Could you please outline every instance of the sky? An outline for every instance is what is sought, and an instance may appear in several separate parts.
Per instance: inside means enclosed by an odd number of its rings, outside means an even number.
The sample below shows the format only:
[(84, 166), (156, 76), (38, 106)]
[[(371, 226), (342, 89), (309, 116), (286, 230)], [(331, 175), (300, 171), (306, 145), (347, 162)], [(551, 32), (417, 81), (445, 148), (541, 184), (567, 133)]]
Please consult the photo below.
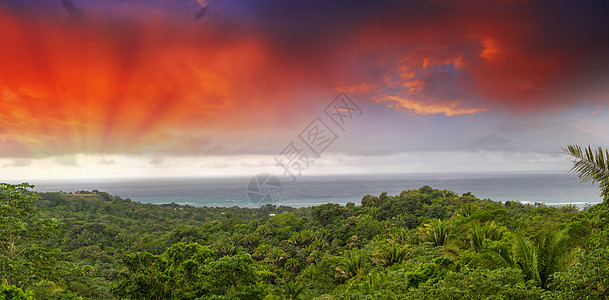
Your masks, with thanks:
[(570, 163), (560, 150), (569, 144), (609, 146), (609, 7), (606, 1), (539, 1), (517, 0), (414, 1), (152, 0), (4, 0), (0, 6), (0, 178), (10, 180), (139, 178), (146, 177), (247, 176), (267, 171), (286, 177), (327, 174), (377, 173), (569, 171)]

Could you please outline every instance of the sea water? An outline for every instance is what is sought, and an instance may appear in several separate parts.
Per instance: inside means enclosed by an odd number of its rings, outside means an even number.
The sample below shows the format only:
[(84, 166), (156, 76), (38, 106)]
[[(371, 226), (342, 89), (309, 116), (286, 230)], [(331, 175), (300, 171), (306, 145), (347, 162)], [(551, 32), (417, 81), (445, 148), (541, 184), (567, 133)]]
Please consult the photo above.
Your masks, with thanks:
[[(581, 207), (602, 202), (597, 186), (590, 184), (581, 184), (575, 175), (567, 173), (445, 173), (445, 174), (335, 175), (298, 177), (296, 181), (282, 180), (280, 192), (272, 201), (266, 201), (272, 204), (296, 207), (312, 206), (327, 203), (345, 204), (351, 202), (358, 204), (366, 194), (378, 195), (385, 191), (390, 195), (398, 195), (402, 190), (417, 189), (425, 185), (437, 189), (445, 189), (454, 191), (460, 194), (470, 192), (478, 198), (499, 201), (519, 201), (525, 203), (544, 203), (548, 205), (564, 205), (571, 204)], [(51, 181), (29, 182), (36, 185), (35, 191), (53, 191), (76, 192), (82, 190), (97, 190), (139, 202), (157, 204), (176, 203), (184, 205), (215, 207), (254, 207), (258, 206), (248, 196), (248, 187), (251, 177), (233, 177), (229, 178), (162, 178), (150, 179), (67, 181)]]

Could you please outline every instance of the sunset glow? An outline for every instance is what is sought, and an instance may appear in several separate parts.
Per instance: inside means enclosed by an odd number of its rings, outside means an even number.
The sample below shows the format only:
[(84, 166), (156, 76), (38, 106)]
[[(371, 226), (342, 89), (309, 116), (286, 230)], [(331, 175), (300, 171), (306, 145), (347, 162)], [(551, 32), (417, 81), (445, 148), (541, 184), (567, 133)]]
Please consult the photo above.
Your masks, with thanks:
[[(219, 156), (224, 163), (254, 155), (273, 157), (341, 91), (349, 93), (364, 108), (366, 124), (349, 130), (332, 151), (346, 156), (366, 154), (384, 155), (420, 150), (442, 150), (445, 145), (420, 139), (417, 132), (425, 131), (439, 140), (456, 134), (464, 143), (455, 147), (468, 151), (478, 141), (493, 136), (509, 141), (511, 151), (550, 153), (560, 150), (560, 145), (575, 143), (598, 144), (608, 143), (599, 125), (607, 128), (609, 100), (607, 62), (609, 27), (595, 1), (574, 5), (560, 4), (548, 13), (540, 2), (516, 1), (419, 2), (399, 4), (394, 7), (344, 3), (290, 4), (279, 1), (265, 1), (255, 4), (238, 1), (126, 1), (105, 4), (84, 0), (65, 5), (60, 1), (10, 1), (0, 4), (0, 125), (0, 158), (13, 168), (33, 173), (48, 163), (61, 170), (60, 157), (95, 157), (95, 163), (83, 167), (112, 177), (106, 165), (97, 163), (107, 156), (131, 157), (121, 163), (125, 169), (132, 163), (147, 165), (152, 158), (187, 157), (192, 161)], [(354, 144), (390, 144), (395, 139), (410, 140), (374, 151)], [(181, 175), (212, 174), (204, 165), (195, 164)], [(413, 132), (399, 127), (416, 124), (424, 129)], [(549, 128), (561, 123), (564, 137)], [(453, 132), (454, 128), (489, 128)], [(373, 126), (381, 135), (365, 130)], [(451, 122), (463, 122), (446, 128)]]

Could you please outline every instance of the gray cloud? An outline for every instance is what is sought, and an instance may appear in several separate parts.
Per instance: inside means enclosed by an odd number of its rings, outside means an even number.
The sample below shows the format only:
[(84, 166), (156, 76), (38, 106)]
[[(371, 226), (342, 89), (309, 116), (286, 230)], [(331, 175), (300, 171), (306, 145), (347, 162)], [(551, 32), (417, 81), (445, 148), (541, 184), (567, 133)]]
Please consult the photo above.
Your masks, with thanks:
[(21, 167), (30, 166), (32, 163), (33, 162), (29, 159), (16, 159), (11, 162), (4, 165), (4, 167)]
[(155, 157), (149, 160), (149, 164), (154, 165), (160, 165), (163, 161), (163, 159), (159, 157)]
[(513, 151), (514, 149), (507, 138), (500, 137), (496, 134), (490, 134), (492, 135), (485, 136), (481, 138), (474, 140), (470, 145), (471, 150), (476, 151), (484, 150), (491, 151)]
[(106, 159), (104, 158), (99, 161), (99, 164), (104, 165), (112, 165), (116, 164), (116, 161), (113, 159)]
[(74, 155), (70, 155), (66, 156), (54, 157), (54, 162), (59, 165), (64, 166), (73, 166), (75, 167), (80, 165), (78, 161)]

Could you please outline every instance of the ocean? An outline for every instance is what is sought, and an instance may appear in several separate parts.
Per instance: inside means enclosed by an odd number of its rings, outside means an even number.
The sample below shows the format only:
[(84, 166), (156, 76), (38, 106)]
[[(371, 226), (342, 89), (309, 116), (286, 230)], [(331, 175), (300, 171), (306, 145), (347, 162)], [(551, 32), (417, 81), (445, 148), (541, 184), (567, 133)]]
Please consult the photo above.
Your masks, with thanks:
[[(158, 204), (175, 203), (183, 205), (215, 207), (257, 207), (258, 203), (302, 207), (330, 203), (345, 204), (349, 202), (359, 203), (364, 195), (369, 194), (378, 196), (382, 191), (394, 196), (404, 190), (415, 189), (428, 185), (436, 189), (447, 189), (461, 194), (469, 192), (481, 199), (490, 199), (496, 201), (519, 201), (523, 203), (544, 203), (548, 205), (564, 205), (571, 204), (581, 207), (602, 202), (597, 186), (590, 184), (580, 184), (575, 174), (565, 173), (448, 173), (444, 174), (419, 174), (307, 176), (299, 177), (295, 183), (285, 180), (281, 181), (281, 189), (274, 189), (273, 196), (261, 200), (248, 193), (248, 187), (252, 192), (251, 177), (217, 178), (173, 178), (85, 181), (47, 181), (33, 182), (36, 191), (55, 191), (74, 192), (82, 190), (97, 190), (139, 202)], [(260, 194), (266, 194), (261, 188)]]

